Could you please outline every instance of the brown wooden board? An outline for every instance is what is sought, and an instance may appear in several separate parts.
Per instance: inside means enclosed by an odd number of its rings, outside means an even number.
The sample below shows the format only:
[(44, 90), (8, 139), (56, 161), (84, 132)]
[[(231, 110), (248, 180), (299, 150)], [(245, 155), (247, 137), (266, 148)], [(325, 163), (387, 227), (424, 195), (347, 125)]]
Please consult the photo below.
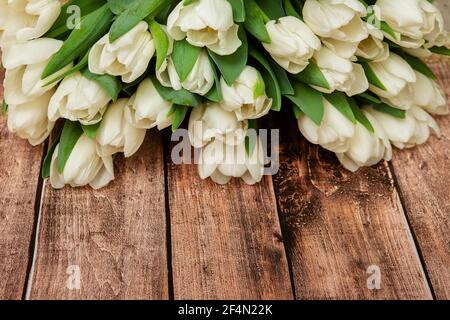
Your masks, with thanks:
[[(360, 170), (356, 175), (343, 169), (338, 163), (334, 155), (308, 143), (300, 134), (294, 121), (289, 121), (290, 125), (284, 125), (281, 131), (281, 170), (274, 180), (277, 193), (288, 257), (292, 266), (294, 283), (298, 299), (386, 299), (390, 298), (403, 299), (428, 299), (432, 297), (407, 224), (392, 177), (386, 163), (382, 163), (377, 166)], [(367, 272), (376, 272), (377, 266), (381, 274), (381, 290), (370, 290), (367, 285), (368, 279), (373, 285), (376, 274)]]
[(175, 299), (291, 299), (293, 295), (288, 268), (276, 207), (271, 178), (266, 178), (257, 186), (248, 186), (237, 180), (225, 186), (220, 186), (210, 181), (202, 181), (198, 176), (196, 165), (175, 165), (168, 159), (168, 182), (170, 193), (169, 204), (170, 206), (174, 295)]
[[(46, 183), (40, 217), (35, 258), (29, 284), (28, 299), (168, 299), (168, 271), (166, 249), (166, 220), (165, 209), (163, 155), (160, 134), (152, 130), (138, 154), (127, 160), (121, 158), (116, 161), (116, 180), (109, 186), (99, 191), (87, 188), (54, 190)], [(75, 277), (79, 274), (81, 278), (79, 291)]]
[[(403, 202), (414, 233), (418, 241), (418, 246), (422, 254), (429, 277), (437, 299), (450, 299), (450, 120), (449, 115), (437, 118), (442, 131), (442, 139), (433, 137), (424, 145), (408, 150), (396, 151), (392, 163), (398, 184), (400, 188)], [(445, 62), (435, 61), (431, 65), (439, 78), (439, 82), (446, 92), (448, 101), (450, 97), (450, 66)]]
[[(39, 174), (43, 153), (43, 147), (32, 147), (26, 140), (22, 140), (13, 134), (9, 133), (6, 124), (6, 115), (0, 115), (0, 299), (18, 299), (22, 297), (25, 285), (30, 257), (30, 247), (33, 235), (35, 216), (35, 196), (39, 183)], [(0, 101), (2, 101), (3, 91), (2, 85), (4, 73), (0, 71)]]

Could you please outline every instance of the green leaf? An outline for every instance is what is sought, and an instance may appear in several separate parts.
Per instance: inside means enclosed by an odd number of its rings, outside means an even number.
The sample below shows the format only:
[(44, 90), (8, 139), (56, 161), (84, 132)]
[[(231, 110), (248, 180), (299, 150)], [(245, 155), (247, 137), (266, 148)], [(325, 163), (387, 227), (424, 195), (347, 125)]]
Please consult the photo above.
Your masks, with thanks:
[(88, 66), (88, 64), (89, 50), (80, 61), (74, 66), (65, 72), (47, 82), (44, 86), (47, 86), (54, 83), (59, 81), (73, 74), (78, 71), (82, 70)]
[(271, 43), (271, 39), (264, 24), (270, 19), (264, 15), (264, 13), (255, 1), (256, 0), (245, 0), (246, 19), (244, 25), (247, 31), (251, 34), (257, 39), (261, 42), (267, 43)]
[(374, 129), (367, 117), (365, 116), (353, 98), (348, 97), (348, 100), (351, 107), (353, 113), (357, 121), (366, 128), (369, 132), (374, 133)]
[(392, 107), (384, 103), (381, 104), (373, 105), (373, 108), (378, 111), (388, 114), (394, 117), (404, 119), (406, 116), (406, 111), (395, 108)]
[(432, 53), (433, 53), (441, 55), (450, 56), (450, 49), (446, 47), (443, 46), (439, 47), (436, 46), (429, 49)]
[(114, 22), (111, 27), (109, 34), (110, 41), (111, 43), (118, 39), (129, 31), (137, 25), (141, 21), (145, 19), (148, 21), (153, 20), (160, 10), (164, 8), (174, 0), (134, 0), (131, 4), (127, 5), (127, 9), (123, 11), (120, 15)]
[(154, 75), (151, 75), (150, 78), (153, 84), (160, 95), (163, 99), (177, 105), (199, 107), (202, 101), (200, 96), (192, 93), (184, 89), (179, 90), (175, 90), (172, 88), (162, 86)]
[(290, 0), (283, 0), (284, 7), (287, 15), (289, 16), (293, 16), (299, 19), (303, 20), (300, 15), (299, 15), (297, 11), (292, 4)]
[(211, 57), (209, 57), (209, 59), (214, 75), (214, 83), (215, 81), (213, 88), (204, 96), (209, 100), (215, 102), (221, 102), (223, 99), (221, 88), (220, 79), (217, 72), (216, 67), (213, 62)]
[(102, 7), (82, 18), (80, 29), (74, 29), (59, 51), (52, 57), (43, 72), (41, 79), (44, 79), (60, 70), (71, 63), (77, 58), (85, 54), (107, 31), (111, 23), (113, 16), (112, 12), (109, 9), (108, 5), (103, 5)]
[(368, 63), (363, 61), (360, 61), (361, 66), (362, 65), (365, 72), (365, 74), (369, 82), (370, 83), (375, 86), (382, 90), (386, 91), (387, 89), (385, 86), (379, 79)]
[(256, 0), (257, 4), (264, 13), (267, 16), (272, 20), (277, 20), (282, 17), (286, 16), (286, 14), (283, 8), (283, 1), (281, 0), (269, 0), (271, 1), (263, 0)]
[(100, 127), (101, 123), (102, 122), (100, 122), (93, 125), (81, 125), (83, 131), (85, 135), (89, 137), (91, 139), (96, 139), (97, 133)]
[(258, 68), (264, 80), (267, 95), (273, 100), (272, 105), (272, 110), (276, 111), (280, 111), (282, 99), (281, 98), (281, 90), (277, 80), (277, 78), (271, 66), (267, 61), (261, 51), (257, 50), (253, 47), (251, 47), (249, 52), (250, 56), (258, 62), (263, 68)]
[(133, 2), (137, 0), (108, 0), (108, 4), (110, 9), (115, 15), (119, 15), (123, 13), (132, 3)]
[(310, 61), (307, 67), (300, 73), (296, 75), (294, 75), (294, 78), (302, 82), (307, 84), (321, 87), (326, 89), (330, 89), (330, 86), (328, 82), (322, 72), (320, 68), (312, 61)]
[(91, 80), (95, 81), (104, 89), (114, 102), (118, 99), (119, 94), (122, 89), (122, 85), (119, 79), (115, 77), (108, 74), (100, 75), (95, 74), (89, 71), (89, 69), (85, 69), (82, 73), (85, 77)]
[(58, 172), (63, 173), (66, 164), (70, 156), (72, 151), (79, 139), (83, 133), (83, 131), (79, 122), (74, 122), (66, 120), (62, 132), (61, 136), (58, 150), (57, 163)]
[(381, 104), (382, 102), (379, 98), (372, 94), (368, 92), (363, 92), (365, 93), (358, 94), (357, 97), (369, 102), (377, 104)]
[(231, 5), (232, 6), (233, 14), (234, 21), (240, 23), (240, 22), (244, 22), (246, 18), (244, 3), (244, 0), (228, 0), (228, 1)]
[(335, 91), (333, 93), (324, 95), (325, 98), (340, 112), (349, 120), (353, 123), (356, 124), (356, 119), (353, 113), (350, 105), (347, 99), (347, 97), (343, 92)]
[(159, 70), (162, 64), (165, 60), (168, 54), (169, 47), (170, 45), (168, 36), (159, 23), (153, 20), (153, 21), (149, 22), (149, 27), (155, 44), (156, 50), (157, 61), (156, 62), (156, 70)]
[(2, 104), (2, 113), (7, 113), (8, 107), (8, 106), (5, 99), (3, 97)]
[(181, 105), (178, 105), (174, 104), (169, 112), (172, 116), (173, 113), (172, 131), (174, 132), (177, 130), (184, 120), (186, 116), (189, 109), (189, 107)]
[(253, 130), (257, 130), (258, 128), (258, 124), (256, 119), (249, 119), (248, 122), (248, 132), (245, 138), (245, 148), (247, 155), (251, 157), (253, 154), (256, 144), (257, 134), (250, 134)]
[(270, 58), (269, 62), (276, 76), (280, 89), (282, 95), (290, 95), (294, 94), (294, 90), (291, 84), (288, 76), (286, 71), (277, 63), (271, 59)]
[(429, 68), (425, 62), (424, 62), (419, 58), (410, 55), (402, 51), (401, 56), (412, 68), (428, 77), (429, 78), (435, 80), (437, 80), (437, 78), (433, 71)]
[(323, 94), (307, 85), (297, 81), (293, 83), (293, 86), (295, 93), (294, 95), (286, 95), (286, 97), (299, 107), (313, 122), (320, 126), (323, 118), (324, 113), (324, 109)]
[(47, 153), (42, 166), (41, 175), (43, 179), (50, 177), (50, 171), (52, 159), (55, 150), (60, 140), (61, 133), (60, 132), (53, 142)]
[(294, 104), (292, 104), (293, 109), (292, 109), (295, 117), (297, 120), (301, 117), (300, 116), (302, 113), (301, 109), (296, 105)]
[(237, 49), (237, 51), (230, 55), (224, 56), (219, 55), (209, 50), (207, 51), (219, 69), (226, 83), (231, 86), (234, 82), (240, 75), (247, 64), (248, 54), (248, 46), (246, 34), (241, 26), (239, 29), (238, 35), (241, 41), (242, 41), (242, 45)]
[(185, 81), (189, 74), (192, 70), (198, 59), (203, 49), (201, 47), (197, 47), (190, 44), (185, 40), (179, 41), (174, 41), (173, 51), (171, 57), (178, 75), (180, 78), (180, 82)]

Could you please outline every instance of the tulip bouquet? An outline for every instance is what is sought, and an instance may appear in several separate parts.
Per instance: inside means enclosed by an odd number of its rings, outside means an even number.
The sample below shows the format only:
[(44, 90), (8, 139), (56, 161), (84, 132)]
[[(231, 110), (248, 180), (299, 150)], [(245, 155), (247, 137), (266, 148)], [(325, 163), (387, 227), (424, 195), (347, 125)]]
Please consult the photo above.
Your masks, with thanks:
[(54, 138), (43, 166), (43, 177), (49, 177), (53, 187), (89, 185), (100, 189), (114, 178), (113, 157), (122, 151), (126, 157), (132, 156), (142, 144), (147, 130), (152, 128), (177, 130), (185, 118), (189, 119), (188, 133), (191, 144), (200, 150), (199, 175), (222, 184), (237, 176), (252, 185), (261, 180), (264, 168), (263, 144), (257, 135), (251, 144), (248, 131), (258, 127), (258, 119), (284, 108), (292, 109), (301, 132), (309, 141), (335, 153), (345, 168), (354, 171), (363, 166), (369, 166), (392, 156), (392, 145), (402, 149), (424, 143), (432, 133), (439, 135), (439, 128), (431, 115), (448, 114), (446, 101), (433, 73), (422, 60), (432, 54), (450, 55), (450, 43), (442, 15), (430, 0), (76, 0), (0, 0), (0, 44), (5, 72), (3, 111), (8, 114), (8, 129), (34, 145), (41, 144), (49, 137), (57, 121), (63, 121), (62, 129)]

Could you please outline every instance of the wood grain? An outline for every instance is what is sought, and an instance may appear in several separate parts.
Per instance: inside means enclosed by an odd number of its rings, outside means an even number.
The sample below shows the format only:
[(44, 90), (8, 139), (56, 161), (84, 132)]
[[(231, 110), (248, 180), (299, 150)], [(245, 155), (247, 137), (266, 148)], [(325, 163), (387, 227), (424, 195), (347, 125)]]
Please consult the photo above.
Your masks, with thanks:
[[(302, 299), (428, 299), (432, 298), (406, 221), (392, 177), (386, 163), (370, 168), (363, 169), (355, 175), (345, 170), (338, 164), (334, 155), (308, 143), (299, 133), (293, 120), (289, 125), (283, 125), (281, 131), (281, 170), (274, 180), (277, 193), (288, 257), (291, 262), (297, 298)], [(369, 276), (366, 272), (370, 266), (378, 266), (381, 272), (381, 290), (369, 290), (366, 283)]]
[[(26, 140), (22, 140), (8, 131), (6, 123), (6, 116), (0, 114), (0, 193), (0, 299), (21, 299), (25, 285), (29, 260), (30, 245), (33, 233), (33, 228), (35, 217), (35, 195), (38, 188), (40, 165), (43, 155), (43, 147), (31, 147)], [(2, 85), (4, 73), (0, 71), (0, 101), (2, 101), (3, 89)]]
[(281, 234), (271, 179), (267, 178), (257, 186), (248, 186), (237, 180), (225, 186), (220, 186), (210, 181), (202, 181), (198, 176), (196, 165), (176, 165), (168, 160), (168, 182), (170, 193), (169, 199), (171, 220), (173, 276), (175, 299), (292, 299), (293, 296), (286, 257)]
[[(450, 299), (450, 186), (450, 116), (444, 116), (437, 119), (442, 131), (442, 139), (433, 137), (425, 144), (410, 150), (396, 151), (392, 163), (408, 217), (422, 253), (425, 264), (437, 299)], [(445, 89), (447, 96), (447, 102), (450, 97), (450, 68), (446, 62), (435, 62), (431, 65), (438, 76), (441, 86)]]
[[(28, 299), (168, 299), (168, 271), (166, 249), (166, 222), (165, 209), (163, 157), (160, 134), (156, 132), (150, 132), (139, 153), (130, 159), (125, 160), (121, 158), (116, 161), (116, 180), (108, 187), (98, 191), (89, 188), (54, 190), (46, 184), (40, 219), (33, 271), (29, 285)], [(71, 272), (76, 272), (77, 265), (81, 274), (81, 290), (70, 290), (67, 284)]]

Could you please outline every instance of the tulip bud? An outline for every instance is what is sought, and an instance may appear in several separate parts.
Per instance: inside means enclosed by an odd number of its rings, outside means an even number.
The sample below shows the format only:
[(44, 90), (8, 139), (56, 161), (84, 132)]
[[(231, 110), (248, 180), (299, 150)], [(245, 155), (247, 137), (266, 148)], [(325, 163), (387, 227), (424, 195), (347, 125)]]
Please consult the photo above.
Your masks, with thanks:
[(97, 145), (96, 141), (89, 138), (83, 134), (76, 143), (67, 161), (64, 169), (62, 173), (58, 173), (57, 159), (59, 144), (56, 148), (53, 154), (50, 170), (50, 182), (53, 188), (58, 189), (63, 188), (66, 184), (75, 187), (90, 185), (93, 189), (99, 189), (109, 184), (114, 178), (114, 172), (112, 156), (100, 157), (97, 153)]
[(42, 37), (52, 26), (59, 16), (61, 9), (61, 4), (59, 0), (0, 0), (0, 44), (2, 46), (19, 41), (25, 41)]
[(234, 145), (242, 143), (245, 139), (247, 133), (248, 125), (248, 121), (239, 121), (234, 113), (224, 110), (218, 103), (211, 103), (207, 105), (199, 107), (193, 109), (189, 121), (189, 135), (191, 143), (196, 149), (204, 146), (213, 139), (217, 139), (227, 144)]
[(171, 87), (175, 90), (180, 90), (183, 88), (191, 92), (204, 96), (211, 90), (214, 84), (215, 78), (211, 63), (205, 50), (202, 50), (193, 68), (185, 80), (182, 83), (170, 56), (162, 65), (160, 69), (155, 73), (162, 86)]
[(198, 0), (186, 5), (180, 2), (169, 15), (167, 22), (168, 33), (176, 40), (181, 40), (185, 38), (192, 45), (200, 47), (207, 47), (212, 51), (220, 55), (229, 55), (233, 53), (240, 47), (242, 43), (237, 34), (239, 27), (233, 20), (233, 14), (231, 4), (226, 0)]
[(49, 101), (54, 91), (54, 89), (45, 93), (41, 96), (29, 102), (17, 105), (11, 104), (8, 107), (8, 130), (16, 134), (21, 138), (28, 139), (29, 143), (35, 146), (40, 144), (48, 137), (52, 130), (54, 125), (54, 122), (48, 120), (47, 115)]
[(356, 124), (354, 136), (349, 140), (349, 149), (343, 153), (337, 153), (338, 158), (345, 168), (353, 172), (357, 171), (361, 167), (375, 165), (383, 159), (389, 161), (392, 157), (392, 147), (387, 136), (382, 127), (374, 117), (366, 111), (362, 111), (369, 121), (374, 129), (373, 133), (367, 130), (364, 126), (359, 123)]
[(235, 81), (232, 86), (228, 86), (222, 77), (220, 82), (223, 98), (221, 105), (223, 109), (230, 112), (234, 112), (238, 120), (241, 121), (247, 119), (257, 119), (269, 113), (272, 105), (272, 99), (268, 98), (265, 91), (265, 83), (260, 73), (254, 67), (247, 66)]
[(160, 95), (150, 79), (146, 79), (142, 81), (134, 95), (129, 100), (126, 107), (125, 114), (127, 121), (137, 128), (141, 128), (150, 129), (156, 127), (161, 130), (170, 126), (173, 120), (173, 116), (168, 116), (172, 106), (172, 103), (163, 99)]
[(386, 60), (389, 56), (389, 45), (383, 41), (384, 37), (382, 32), (379, 29), (368, 23), (367, 22), (367, 26), (369, 33), (369, 37), (366, 39), (360, 42), (357, 50), (356, 55), (365, 59), (366, 60), (375, 62), (382, 61)]
[(119, 152), (124, 152), (125, 157), (131, 157), (139, 148), (145, 139), (146, 129), (134, 128), (125, 117), (125, 112), (128, 101), (127, 99), (119, 99), (118, 101), (110, 105), (107, 110), (100, 125), (96, 138), (99, 146), (98, 150), (98, 154), (102, 156), (112, 155)]
[(341, 57), (349, 59), (353, 56), (357, 49), (359, 42), (368, 37), (368, 32), (366, 24), (362, 19), (367, 13), (363, 4), (357, 0), (337, 0), (333, 1), (325, 0), (307, 0), (304, 5), (303, 10), (303, 17), (306, 24), (311, 28), (314, 33), (322, 38), (323, 43)]
[(111, 99), (107, 93), (96, 81), (88, 79), (78, 72), (76, 72), (63, 80), (57, 89), (54, 95), (50, 101), (49, 107), (48, 116), (51, 121), (55, 121), (60, 117), (74, 121), (78, 121), (84, 125), (92, 125), (100, 122), (105, 111)]
[(388, 23), (395, 33), (395, 38), (386, 32), (385, 35), (388, 39), (401, 46), (407, 48), (420, 48), (427, 40), (431, 42), (431, 46), (438, 45), (443, 45), (442, 39), (445, 39), (444, 26), (444, 20), (442, 15), (436, 7), (427, 0), (404, 0), (400, 1), (382, 0), (377, 0), (376, 6), (380, 13), (380, 19)]
[(432, 114), (445, 115), (449, 113), (449, 110), (445, 96), (445, 94), (436, 82), (419, 72), (415, 71), (417, 81), (410, 85), (414, 96), (414, 104), (418, 106)]
[(430, 129), (438, 136), (440, 136), (440, 131), (439, 127), (433, 118), (421, 108), (417, 107), (413, 107), (405, 112), (405, 119), (398, 118), (371, 108), (365, 108), (378, 122), (386, 134), (393, 145), (400, 149), (410, 148), (426, 142), (431, 134)]
[(324, 148), (333, 152), (340, 153), (347, 151), (349, 147), (350, 140), (354, 135), (356, 126), (324, 98), (324, 115), (320, 127), (316, 124), (308, 117), (302, 113), (298, 120), (298, 125), (301, 132), (306, 138), (309, 141), (314, 144), (320, 145)]
[(142, 20), (131, 30), (110, 44), (109, 35), (108, 33), (98, 41), (91, 49), (89, 55), (89, 68), (92, 73), (99, 74), (109, 74), (115, 76), (121, 76), (123, 82), (130, 83), (134, 81), (144, 74), (148, 67), (149, 63), (155, 52), (155, 45), (151, 34), (148, 30), (148, 24)]
[(321, 46), (321, 42), (314, 34), (305, 23), (294, 17), (288, 16), (280, 18), (278, 21), (271, 20), (266, 24), (266, 28), (271, 39), (271, 43), (263, 43), (264, 48), (268, 51), (274, 60), (287, 71), (293, 74), (296, 74), (304, 70), (308, 64), (315, 50), (319, 50)]
[(352, 96), (364, 92), (369, 88), (369, 84), (364, 72), (364, 70), (361, 65), (354, 63), (347, 59), (342, 58), (323, 45), (322, 48), (314, 54), (314, 60), (321, 70), (329, 85), (330, 89), (316, 86), (312, 86), (323, 93), (330, 93), (336, 90), (344, 92), (349, 96)]
[(215, 182), (219, 184), (227, 184), (233, 178), (240, 178), (247, 184), (252, 185), (261, 181), (264, 173), (264, 155), (261, 142), (258, 137), (252, 155), (248, 155), (245, 147), (245, 143), (241, 143), (234, 146), (226, 144), (219, 140), (215, 140), (202, 149), (200, 153), (200, 159), (198, 169), (201, 180), (209, 177)]
[(23, 104), (39, 97), (56, 86), (57, 82), (46, 86), (46, 84), (71, 68), (72, 64), (67, 66), (53, 75), (45, 79), (41, 80), (41, 76), (47, 64), (51, 58), (63, 45), (62, 41), (46, 38), (33, 40), (26, 42), (13, 44), (4, 48), (2, 57), (3, 65), (6, 69), (4, 85), (4, 93), (5, 99), (8, 104)]

